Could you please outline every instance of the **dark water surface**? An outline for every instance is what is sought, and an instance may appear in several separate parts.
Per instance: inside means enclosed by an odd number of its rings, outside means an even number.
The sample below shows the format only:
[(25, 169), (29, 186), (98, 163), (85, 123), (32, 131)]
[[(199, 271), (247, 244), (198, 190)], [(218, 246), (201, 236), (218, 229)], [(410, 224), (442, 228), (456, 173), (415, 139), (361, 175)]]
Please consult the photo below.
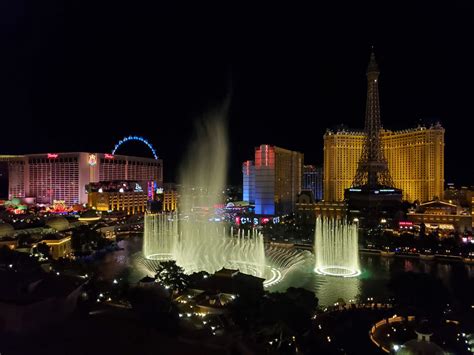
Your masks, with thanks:
[(386, 286), (392, 274), (404, 272), (428, 273), (442, 280), (449, 290), (467, 278), (474, 278), (474, 265), (468, 265), (458, 262), (427, 261), (414, 258), (390, 257), (383, 257), (379, 255), (360, 254), (361, 275), (353, 278), (344, 278), (319, 275), (313, 272), (314, 265), (307, 264), (288, 274), (284, 281), (283, 281), (273, 289), (280, 292), (290, 286), (301, 287), (313, 291), (319, 299), (320, 305), (329, 305), (335, 303), (340, 298), (347, 302), (351, 300), (358, 300), (365, 301), (371, 296), (377, 301), (386, 301), (390, 297)]
[[(333, 305), (340, 297), (346, 301), (353, 300), (367, 300), (368, 296), (380, 301), (388, 300), (389, 294), (386, 286), (392, 274), (411, 271), (431, 274), (436, 277), (441, 279), (449, 290), (463, 282), (467, 278), (474, 278), (474, 265), (467, 265), (458, 262), (428, 261), (412, 258), (390, 257), (383, 257), (378, 255), (362, 254), (359, 259), (363, 274), (354, 278), (343, 278), (319, 275), (314, 272), (314, 260), (310, 259), (287, 274), (284, 280), (269, 290), (274, 291), (283, 291), (290, 286), (301, 287), (313, 291), (319, 299), (319, 305)], [(100, 263), (99, 272), (105, 279), (112, 279), (118, 277), (125, 277), (131, 282), (136, 282), (145, 275), (144, 269), (136, 265), (136, 254), (141, 251), (142, 239), (139, 235), (120, 241), (119, 244), (124, 250), (119, 251), (108, 254)]]

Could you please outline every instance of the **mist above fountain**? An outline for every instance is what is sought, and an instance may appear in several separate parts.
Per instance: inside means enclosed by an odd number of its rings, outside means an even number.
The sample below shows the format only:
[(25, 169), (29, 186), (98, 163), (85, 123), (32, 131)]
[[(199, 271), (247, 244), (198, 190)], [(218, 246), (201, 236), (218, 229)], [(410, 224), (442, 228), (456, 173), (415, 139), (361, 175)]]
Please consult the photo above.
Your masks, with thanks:
[(223, 267), (236, 268), (245, 273), (264, 278), (266, 265), (263, 236), (254, 229), (245, 231), (228, 227), (210, 220), (210, 216), (199, 211), (212, 210), (214, 205), (223, 202), (227, 170), (228, 148), (227, 130), (225, 120), (225, 110), (215, 111), (207, 120), (200, 121), (196, 127), (196, 136), (190, 148), (180, 172), (179, 182), (181, 187), (180, 191), (179, 214), (146, 214), (145, 219), (143, 254), (149, 260), (158, 260), (173, 259), (188, 272), (203, 271), (213, 273)]
[(347, 223), (346, 221), (337, 219), (324, 219), (317, 217), (315, 227), (315, 241), (314, 245), (316, 258), (315, 272), (320, 274), (343, 277), (352, 277), (360, 275), (358, 240), (358, 229), (356, 224)]
[(265, 245), (263, 235), (254, 228), (248, 229), (233, 228), (214, 221), (206, 211), (212, 211), (215, 204), (223, 203), (227, 170), (228, 148), (227, 129), (225, 121), (225, 109), (212, 114), (207, 120), (199, 122), (196, 128), (196, 137), (191, 146), (180, 171), (179, 181), (180, 187), (179, 213), (157, 214), (146, 214), (144, 222), (144, 235), (142, 256), (136, 258), (136, 264), (145, 274), (153, 273), (159, 261), (172, 259), (188, 273), (203, 271), (212, 273), (224, 267), (239, 270), (244, 273), (265, 279), (264, 286), (269, 287), (281, 281), (287, 273), (306, 262), (311, 255), (306, 251), (291, 250)]
[(196, 137), (191, 146), (180, 172), (180, 211), (183, 216), (179, 221), (179, 235), (174, 247), (173, 255), (176, 262), (187, 270), (198, 271), (205, 271), (213, 273), (223, 267), (237, 267), (240, 271), (262, 277), (265, 266), (265, 260), (263, 236), (255, 230), (248, 231), (227, 229), (222, 225), (210, 220), (208, 215), (195, 212), (203, 210), (212, 210), (214, 205), (224, 202), (224, 191), (226, 186), (228, 151), (227, 129), (225, 119), (225, 110), (215, 111), (207, 120), (200, 121), (196, 127)]

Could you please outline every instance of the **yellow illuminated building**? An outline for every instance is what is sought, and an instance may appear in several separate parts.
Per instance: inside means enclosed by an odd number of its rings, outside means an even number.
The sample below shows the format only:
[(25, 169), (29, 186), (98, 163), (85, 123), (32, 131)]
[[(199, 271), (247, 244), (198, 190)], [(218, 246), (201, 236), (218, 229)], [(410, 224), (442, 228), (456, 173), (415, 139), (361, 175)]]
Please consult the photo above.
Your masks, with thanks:
[(70, 236), (66, 236), (59, 239), (53, 239), (43, 240), (40, 242), (44, 243), (50, 247), (50, 253), (53, 259), (65, 258), (69, 256), (70, 255), (72, 250), (71, 245), (71, 238)]
[(169, 189), (171, 190), (165, 190), (163, 194), (163, 211), (167, 212), (171, 212), (176, 211), (177, 207), (178, 195), (177, 190), (173, 190)]
[(140, 183), (136, 181), (118, 181), (105, 181), (97, 183), (91, 183), (86, 186), (88, 193), (88, 205), (89, 207), (98, 211), (122, 211), (128, 214), (144, 213), (147, 206), (148, 196), (147, 192), (143, 190), (142, 186), (145, 183)]
[[(381, 138), (384, 154), (389, 166), (389, 170), (396, 188), (403, 189), (403, 200), (424, 202), (432, 200), (436, 197), (442, 198), (444, 189), (444, 128), (437, 124), (430, 127), (421, 127), (398, 131), (382, 130)], [(337, 131), (328, 130), (324, 136), (324, 191), (323, 198), (327, 201), (342, 201), (344, 197), (344, 189), (351, 187), (357, 169), (357, 165), (362, 151), (364, 140), (364, 135), (362, 131), (352, 131), (341, 129)]]
[(88, 196), (88, 206), (99, 211), (122, 211), (128, 214), (143, 213), (145, 212), (147, 204), (147, 194), (142, 192), (132, 192), (134, 191), (118, 192), (105, 191), (103, 192), (91, 192)]

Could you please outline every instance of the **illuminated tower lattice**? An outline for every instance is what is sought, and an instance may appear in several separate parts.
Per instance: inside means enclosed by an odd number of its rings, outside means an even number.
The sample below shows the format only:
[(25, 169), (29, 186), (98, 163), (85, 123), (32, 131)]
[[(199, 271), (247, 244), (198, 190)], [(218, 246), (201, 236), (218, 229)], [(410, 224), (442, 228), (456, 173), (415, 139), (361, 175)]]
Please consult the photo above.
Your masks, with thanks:
[(367, 71), (368, 89), (364, 134), (365, 132), (365, 137), (362, 154), (360, 158), (355, 177), (352, 184), (353, 187), (360, 186), (367, 186), (374, 188), (379, 186), (390, 187), (394, 186), (382, 148), (380, 135), (382, 126), (381, 127), (380, 110), (378, 88), (378, 78), (380, 72), (373, 52), (372, 51)]
[(381, 223), (393, 224), (395, 216), (399, 210), (402, 197), (402, 191), (394, 186), (382, 148), (381, 139), (381, 130), (380, 109), (378, 91), (378, 79), (380, 71), (376, 62), (374, 53), (372, 51), (367, 71), (368, 88), (363, 147), (351, 188), (345, 190), (344, 197), (348, 204), (348, 210), (351, 217), (359, 219), (361, 227), (374, 227)]

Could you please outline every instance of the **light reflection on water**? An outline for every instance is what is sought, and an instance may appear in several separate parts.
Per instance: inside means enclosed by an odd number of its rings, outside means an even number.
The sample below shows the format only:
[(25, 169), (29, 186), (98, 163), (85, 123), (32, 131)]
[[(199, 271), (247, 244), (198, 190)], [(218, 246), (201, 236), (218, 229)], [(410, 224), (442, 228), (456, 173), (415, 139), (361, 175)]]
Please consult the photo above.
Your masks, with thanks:
[(342, 278), (319, 275), (313, 272), (310, 264), (304, 266), (287, 275), (284, 281), (272, 289), (272, 291), (282, 291), (291, 286), (305, 288), (314, 292), (319, 300), (319, 304), (323, 306), (333, 304), (341, 298), (346, 302), (350, 300), (366, 301), (368, 297), (373, 297), (377, 300), (387, 300), (390, 296), (387, 289), (387, 285), (391, 274), (405, 272), (428, 273), (442, 280), (445, 285), (450, 288), (453, 283), (461, 282), (463, 274), (469, 278), (474, 277), (474, 266), (457, 263), (425, 261), (413, 258), (406, 258), (384, 257), (364, 254), (360, 256), (362, 275), (356, 278)]
[[(346, 302), (352, 299), (357, 300), (365, 300), (369, 297), (373, 297), (377, 300), (386, 300), (389, 296), (387, 286), (391, 274), (411, 271), (421, 273), (427, 273), (441, 279), (445, 285), (449, 287), (454, 283), (461, 283), (464, 278), (474, 278), (474, 265), (465, 265), (461, 263), (438, 262), (421, 260), (413, 258), (382, 257), (377, 255), (361, 254), (360, 259), (362, 274), (357, 278), (343, 278), (319, 275), (314, 272), (314, 259), (309, 260), (287, 274), (283, 281), (270, 289), (269, 291), (280, 292), (289, 287), (302, 287), (314, 292), (319, 300), (319, 304), (323, 306), (333, 304), (341, 298)], [(109, 254), (100, 262), (99, 273), (104, 279), (112, 279), (121, 276), (125, 277), (134, 284), (144, 276), (143, 271), (133, 266), (131, 262), (133, 255), (141, 250), (141, 238), (137, 237), (121, 241), (119, 245), (125, 249)]]
[(287, 274), (283, 281), (271, 289), (271, 291), (280, 292), (284, 291), (287, 287), (302, 287), (314, 292), (318, 298), (321, 306), (333, 304), (342, 298), (346, 302), (353, 299), (357, 299), (357, 297), (361, 292), (362, 279), (365, 275), (363, 274), (358, 277), (347, 278), (328, 276), (317, 274), (313, 271), (314, 267), (314, 262), (307, 263)]

